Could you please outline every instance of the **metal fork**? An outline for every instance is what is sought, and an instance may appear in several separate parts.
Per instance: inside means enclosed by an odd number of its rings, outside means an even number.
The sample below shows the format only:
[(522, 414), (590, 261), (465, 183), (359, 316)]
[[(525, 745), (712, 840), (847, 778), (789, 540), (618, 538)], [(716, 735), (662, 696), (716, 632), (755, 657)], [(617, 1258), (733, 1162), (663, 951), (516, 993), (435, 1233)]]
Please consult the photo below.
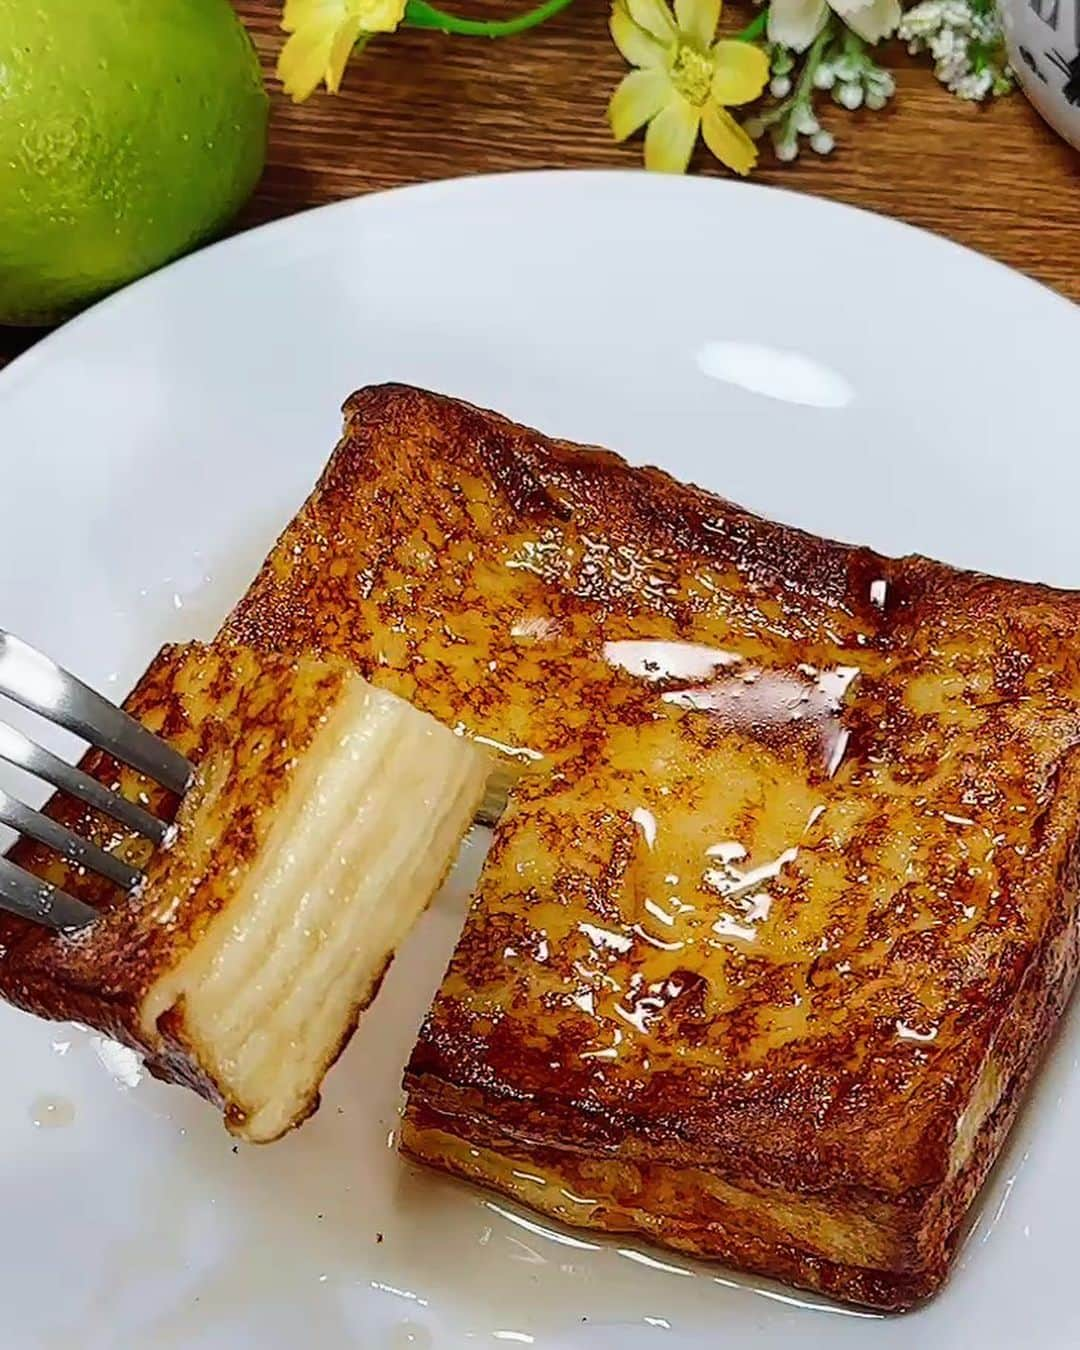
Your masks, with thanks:
[[(194, 772), (190, 762), (137, 721), (26, 643), (0, 628), (0, 694), (96, 746), (178, 795), (184, 795)], [(0, 721), (0, 760), (13, 764), (110, 817), (128, 829), (160, 845), (167, 835), (169, 825)], [(0, 789), (0, 822), (127, 890), (135, 888), (143, 875), (136, 869)], [(57, 931), (83, 928), (96, 918), (97, 910), (0, 856), (0, 908)]]

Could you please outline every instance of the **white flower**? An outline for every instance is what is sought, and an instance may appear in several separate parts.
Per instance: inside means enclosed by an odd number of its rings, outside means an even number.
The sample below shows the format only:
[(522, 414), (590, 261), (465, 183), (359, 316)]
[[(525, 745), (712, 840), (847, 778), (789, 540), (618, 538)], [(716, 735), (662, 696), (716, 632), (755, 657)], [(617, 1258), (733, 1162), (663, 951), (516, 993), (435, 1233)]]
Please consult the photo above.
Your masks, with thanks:
[(898, 33), (913, 54), (926, 50), (933, 59), (935, 75), (948, 89), (962, 99), (979, 102), (989, 95), (1006, 92), (1012, 86), (1004, 51), (1000, 18), (993, 6), (974, 0), (923, 0), (904, 14)]
[(874, 43), (895, 31), (901, 17), (900, 0), (772, 0), (768, 16), (768, 36), (770, 41), (800, 51), (807, 49), (825, 26), (831, 9), (850, 28), (867, 42)]
[(971, 72), (962, 76), (957, 82), (953, 91), (959, 98), (971, 101), (982, 101), (990, 91), (993, 83), (993, 74), (989, 69), (985, 68), (977, 72)]

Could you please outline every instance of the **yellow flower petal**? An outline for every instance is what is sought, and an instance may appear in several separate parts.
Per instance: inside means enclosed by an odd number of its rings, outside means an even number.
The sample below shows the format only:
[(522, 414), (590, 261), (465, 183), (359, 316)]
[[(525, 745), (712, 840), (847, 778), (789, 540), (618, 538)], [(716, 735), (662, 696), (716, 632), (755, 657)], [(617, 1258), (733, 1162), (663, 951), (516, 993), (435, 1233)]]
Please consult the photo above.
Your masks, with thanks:
[(634, 22), (665, 44), (669, 44), (675, 40), (677, 32), (674, 20), (664, 0), (627, 0), (628, 9)]
[(650, 68), (662, 65), (666, 48), (653, 36), (634, 22), (624, 4), (617, 1), (612, 8), (609, 20), (609, 26), (612, 37), (621, 55), (632, 65), (642, 68)]
[(626, 139), (657, 114), (674, 95), (667, 72), (659, 69), (631, 71), (620, 83), (609, 102), (608, 115), (614, 138), (619, 141)]
[(701, 118), (701, 111), (677, 95), (650, 121), (645, 138), (645, 165), (648, 170), (673, 173), (684, 173), (696, 142)]
[(713, 73), (711, 88), (712, 98), (721, 106), (733, 106), (751, 102), (761, 95), (768, 80), (770, 71), (768, 58), (763, 50), (752, 43), (734, 40), (721, 40), (712, 47)]
[(758, 156), (757, 145), (727, 111), (711, 102), (705, 106), (702, 118), (702, 132), (708, 148), (720, 161), (739, 174), (745, 176), (756, 164)]
[(328, 59), (333, 33), (326, 34), (321, 31), (298, 31), (289, 38), (280, 53), (277, 65), (277, 73), (283, 84), (287, 94), (298, 104), (308, 98), (324, 77), (327, 69)]
[(675, 16), (680, 30), (687, 36), (695, 40), (706, 49), (715, 37), (721, 12), (721, 0), (675, 0)]
[(406, 0), (286, 0), (281, 26), (291, 35), (280, 55), (277, 68), (286, 90), (297, 103), (306, 99), (322, 79), (330, 91), (336, 93), (340, 87), (344, 71), (354, 48), (375, 32), (394, 31), (403, 18)]
[(286, 0), (281, 22), (282, 29), (289, 34), (318, 27), (325, 29), (334, 28), (348, 17), (347, 0)]
[(796, 51), (802, 51), (809, 47), (824, 26), (829, 14), (829, 6), (826, 0), (770, 0), (767, 23), (767, 35), (771, 43), (787, 46)]
[(359, 17), (355, 17), (343, 24), (335, 34), (328, 54), (325, 81), (327, 89), (332, 93), (338, 93), (346, 65), (361, 34), (361, 21)]
[(357, 18), (363, 31), (371, 33), (394, 31), (399, 26), (404, 15), (406, 0), (347, 0), (350, 15)]

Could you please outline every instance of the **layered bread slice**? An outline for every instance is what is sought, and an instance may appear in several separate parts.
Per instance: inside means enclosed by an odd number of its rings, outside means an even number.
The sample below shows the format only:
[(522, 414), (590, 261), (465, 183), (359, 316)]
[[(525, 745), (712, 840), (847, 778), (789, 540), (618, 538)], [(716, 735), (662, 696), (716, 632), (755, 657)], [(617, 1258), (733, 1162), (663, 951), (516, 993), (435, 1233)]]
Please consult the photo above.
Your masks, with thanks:
[[(145, 869), (145, 882), (127, 896), (34, 845), (19, 843), (13, 859), (98, 907), (101, 917), (86, 930), (59, 936), (7, 916), (0, 921), (0, 989), (8, 999), (42, 1016), (78, 1020), (141, 1050), (157, 1075), (192, 1086), (224, 1109), (230, 1130), (252, 1141), (273, 1140), (316, 1108), (320, 1083), (371, 1000), (396, 948), (436, 891), (484, 795), (489, 766), (487, 754), (394, 696), (365, 682), (340, 658), (285, 657), (194, 645), (164, 649), (128, 701), (129, 710), (193, 761), (197, 779), (180, 805), (171, 841), (156, 852), (78, 804), (58, 797), (47, 809), (78, 832)], [(166, 814), (172, 809), (161, 790), (96, 754), (86, 767)]]
[(499, 1189), (571, 1223), (628, 1232), (877, 1307), (904, 1308), (941, 1285), (969, 1205), (997, 1152), (1076, 975), (1080, 595), (968, 574), (921, 558), (891, 560), (763, 520), (654, 470), (633, 469), (609, 452), (568, 445), (449, 399), (395, 386), (362, 391), (347, 403), (345, 434), (322, 479), (226, 626), (223, 639), (265, 650), (342, 657), (373, 682), (533, 768), (514, 793), (452, 963), (410, 1062), (406, 1148), (416, 1157)]

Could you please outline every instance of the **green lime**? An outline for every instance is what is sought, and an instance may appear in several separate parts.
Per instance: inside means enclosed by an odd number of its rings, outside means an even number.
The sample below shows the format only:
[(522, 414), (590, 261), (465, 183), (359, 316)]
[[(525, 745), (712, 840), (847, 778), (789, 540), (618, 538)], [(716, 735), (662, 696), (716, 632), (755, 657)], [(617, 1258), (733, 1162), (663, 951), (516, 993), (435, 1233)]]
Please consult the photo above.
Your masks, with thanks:
[(249, 197), (264, 164), (268, 105), (254, 48), (228, 0), (0, 0), (0, 323), (48, 322), (181, 254), (220, 229)]

